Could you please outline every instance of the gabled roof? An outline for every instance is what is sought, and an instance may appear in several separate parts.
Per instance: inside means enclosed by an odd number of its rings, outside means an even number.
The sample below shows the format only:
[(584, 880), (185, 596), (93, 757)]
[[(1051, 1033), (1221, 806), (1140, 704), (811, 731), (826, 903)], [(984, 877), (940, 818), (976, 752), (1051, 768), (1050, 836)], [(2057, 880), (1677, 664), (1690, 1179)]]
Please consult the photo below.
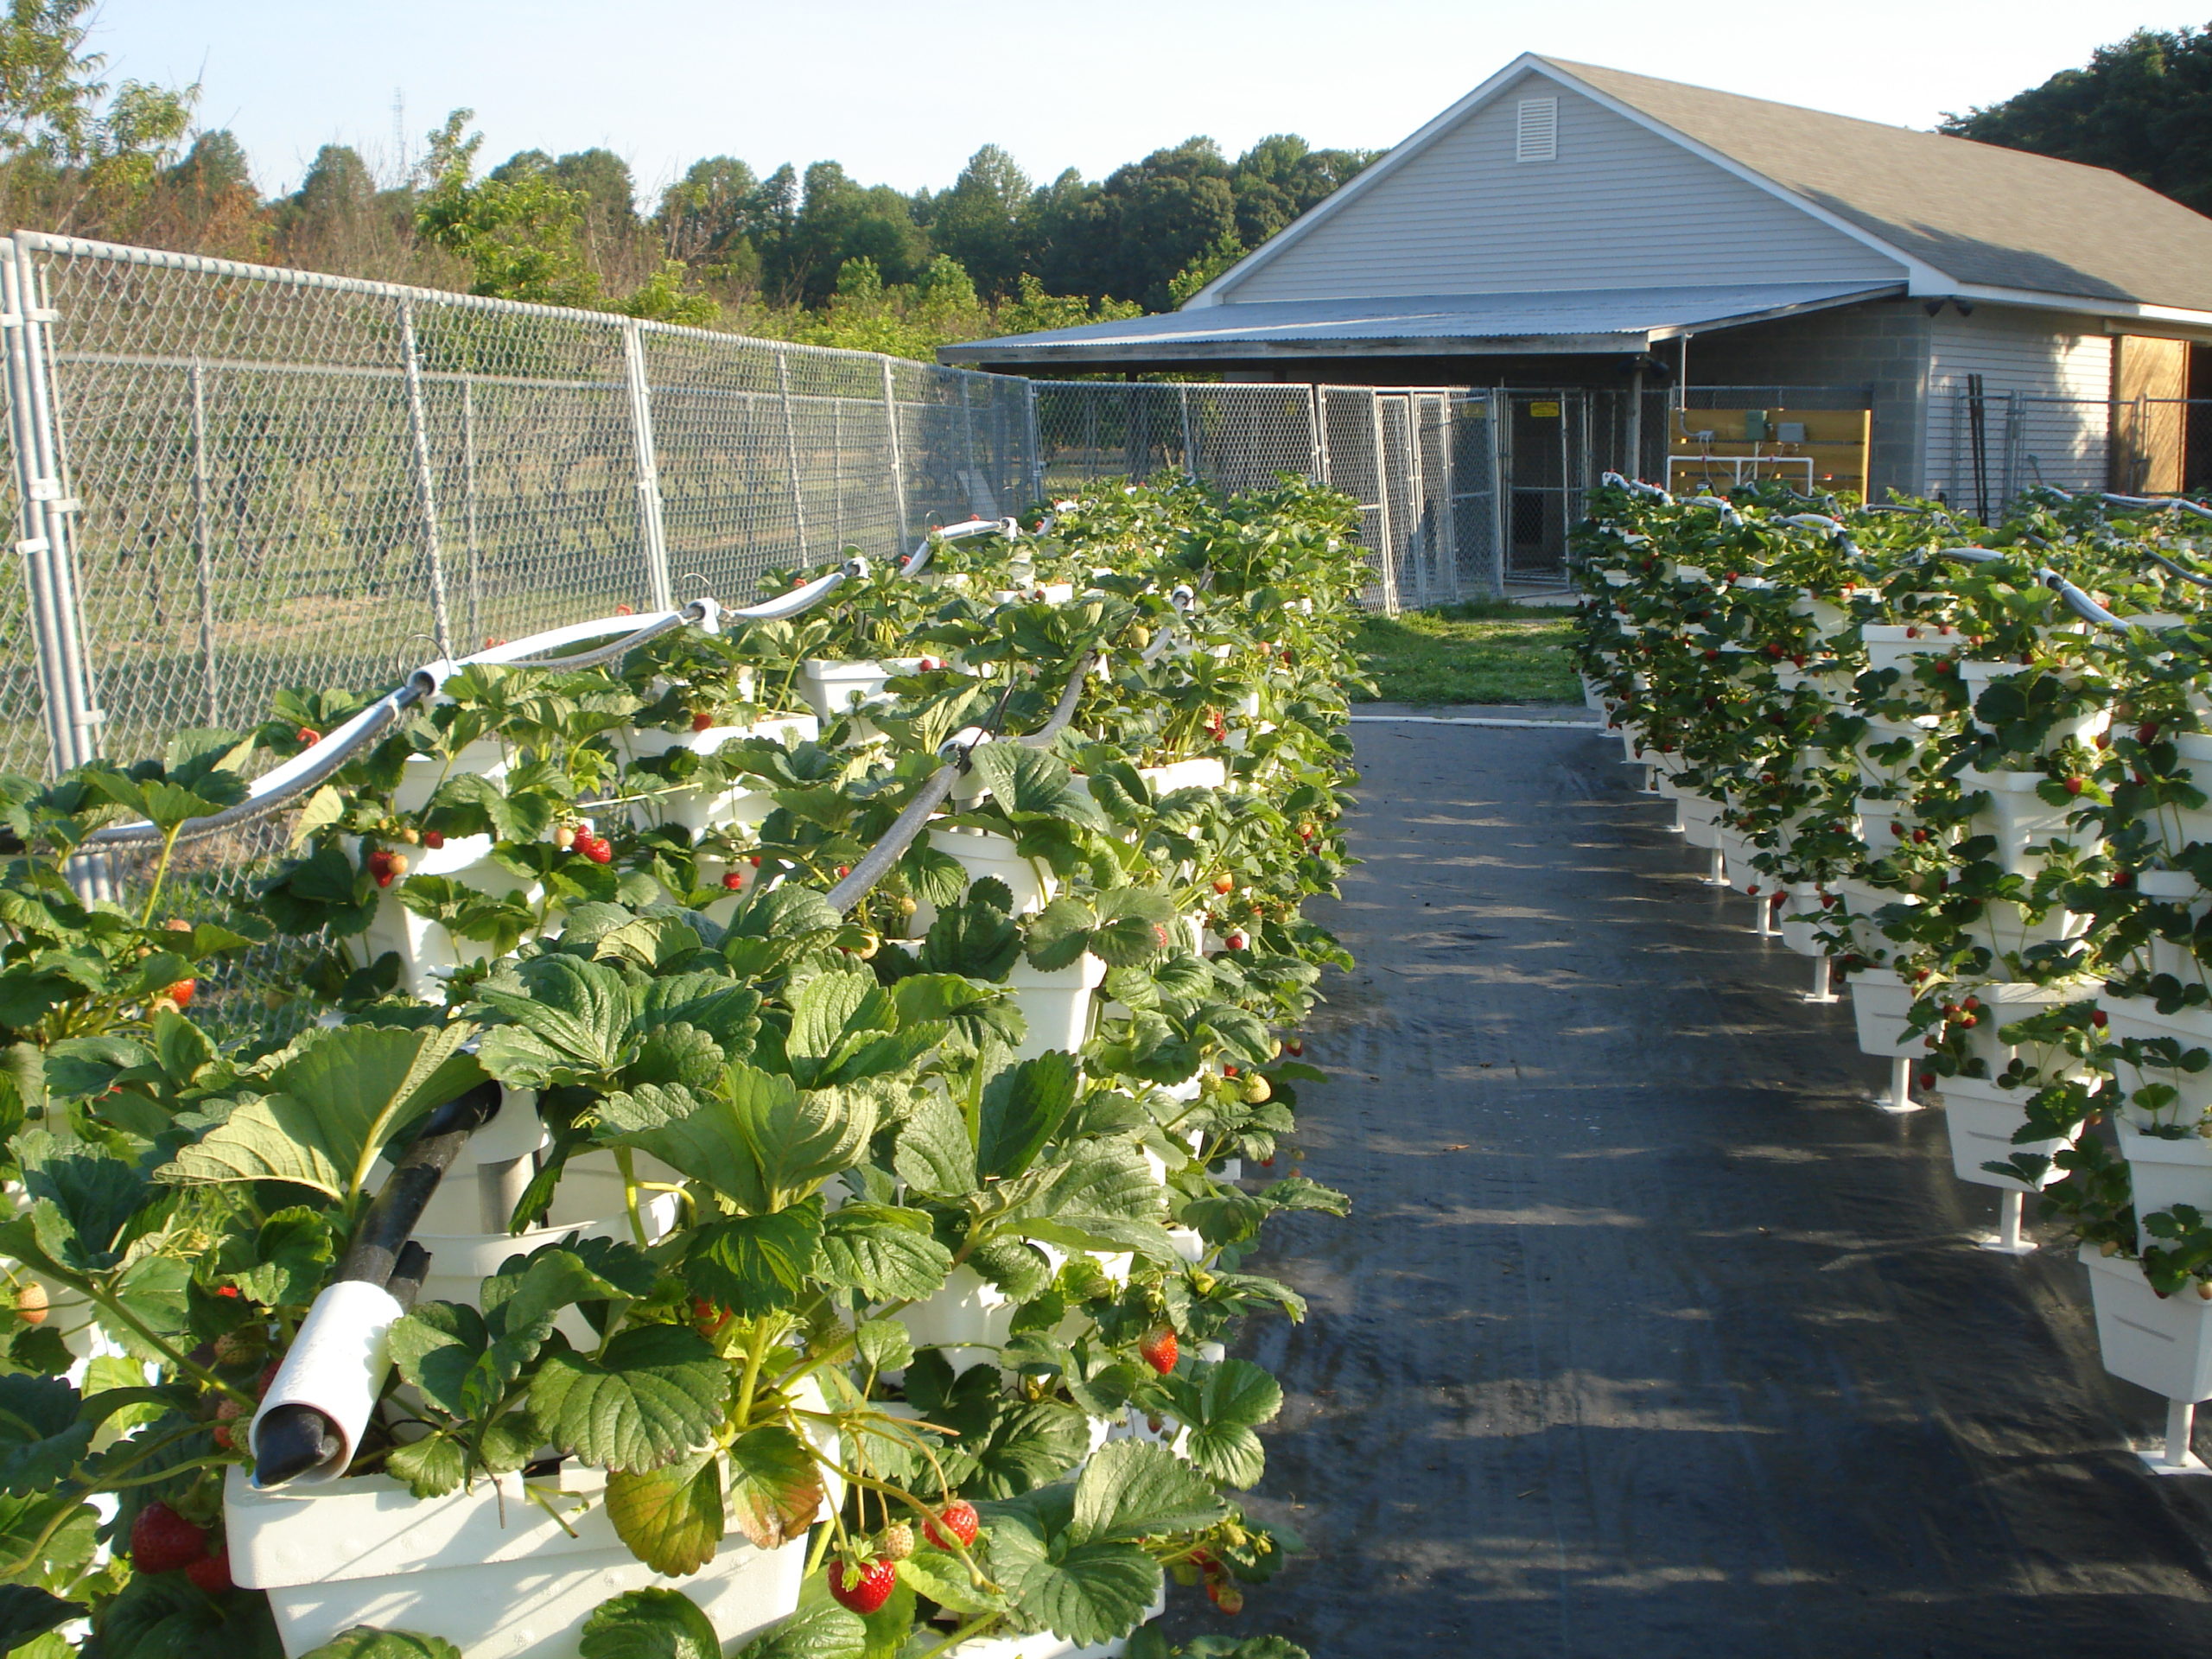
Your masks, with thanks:
[(1430, 296), (1257, 302), (1176, 312), (941, 347), (944, 361), (979, 365), (1163, 362), (1314, 355), (1632, 353), (1680, 334), (1826, 308), (1900, 290), (1902, 284), (1875, 285), (1861, 281), (1836, 283), (1748, 283)]
[(1692, 149), (1915, 268), (1915, 291), (1984, 289), (2212, 313), (2212, 220), (2114, 172), (2018, 151), (1597, 67), (1524, 54), (1193, 297), (1194, 308), (1230, 301), (1239, 283), (1362, 194), (1382, 188), (1398, 166), (1439, 140), (1528, 71), (1542, 74)]

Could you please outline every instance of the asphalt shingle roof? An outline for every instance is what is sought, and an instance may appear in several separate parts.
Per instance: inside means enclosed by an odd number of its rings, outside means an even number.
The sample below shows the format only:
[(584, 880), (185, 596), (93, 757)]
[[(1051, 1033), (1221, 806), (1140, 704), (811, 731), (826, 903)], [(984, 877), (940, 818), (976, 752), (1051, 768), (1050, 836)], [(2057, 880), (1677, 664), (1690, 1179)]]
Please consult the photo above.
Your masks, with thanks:
[(1965, 283), (2212, 311), (2212, 220), (2117, 173), (1939, 134), (1919, 131), (1548, 57), (1543, 60), (1567, 75), (1751, 169)]

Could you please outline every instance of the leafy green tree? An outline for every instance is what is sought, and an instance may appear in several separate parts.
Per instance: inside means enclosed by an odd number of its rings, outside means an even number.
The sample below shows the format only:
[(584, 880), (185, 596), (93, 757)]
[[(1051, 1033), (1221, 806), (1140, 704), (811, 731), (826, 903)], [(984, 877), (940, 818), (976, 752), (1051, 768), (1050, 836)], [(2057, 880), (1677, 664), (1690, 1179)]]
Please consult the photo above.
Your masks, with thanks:
[(550, 304), (593, 308), (600, 300), (599, 279), (582, 246), (585, 201), (580, 193), (563, 188), (543, 167), (509, 162), (509, 177), (474, 180), (475, 162), (483, 135), (462, 133), (474, 111), (461, 109), (434, 133), (422, 171), (426, 185), (416, 210), (416, 226), (424, 238), (461, 258), (470, 269), (472, 293)]
[(850, 179), (838, 162), (823, 161), (806, 168), (803, 197), (790, 230), (768, 262), (769, 288), (784, 299), (818, 305), (827, 300), (846, 261), (861, 257), (873, 262), (887, 284), (908, 283), (919, 276), (930, 257), (927, 243), (906, 197), (888, 187), (865, 188)]
[(972, 156), (952, 187), (937, 196), (931, 204), (931, 240), (937, 251), (957, 260), (981, 291), (1000, 298), (1015, 293), (1024, 266), (1024, 232), (1033, 193), (1032, 182), (1007, 153), (997, 145), (985, 145)]
[(1947, 134), (2116, 170), (2202, 213), (2212, 213), (2212, 29), (2184, 26), (2173, 31), (2140, 29), (2116, 44), (2096, 49), (2087, 67), (2062, 71), (2042, 84), (1996, 104), (1945, 117), (1939, 129)]

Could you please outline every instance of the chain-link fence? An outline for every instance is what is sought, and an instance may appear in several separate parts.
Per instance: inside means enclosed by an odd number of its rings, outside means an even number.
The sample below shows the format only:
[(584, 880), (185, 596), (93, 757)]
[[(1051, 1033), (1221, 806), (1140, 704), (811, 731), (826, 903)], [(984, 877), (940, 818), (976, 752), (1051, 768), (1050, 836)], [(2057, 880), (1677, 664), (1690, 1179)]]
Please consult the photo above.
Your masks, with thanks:
[(1494, 474), (1478, 445), (1471, 466), (1451, 393), (1349, 387), (1048, 383), (580, 313), (20, 232), (0, 247), (13, 488), (27, 580), (0, 595), (0, 770), (37, 772), (102, 754), (130, 760), (189, 726), (243, 727), (286, 684), (382, 689), (421, 661), (629, 606), (657, 610), (699, 592), (743, 601), (768, 570), (902, 550), (933, 524), (1013, 512), (1082, 480), (1180, 471), (1236, 488), (1302, 474), (1354, 494), (1376, 577), (1368, 601), (1384, 609), (1488, 590), (1497, 579), (1488, 510), (1465, 510)]
[(2002, 512), (2023, 490), (2047, 484), (2071, 491), (2110, 489), (2130, 494), (2199, 491), (2212, 484), (2212, 400), (2067, 397), (1980, 387), (1969, 378), (1935, 406), (1939, 428), (1931, 442), (1931, 492), (1986, 518)]

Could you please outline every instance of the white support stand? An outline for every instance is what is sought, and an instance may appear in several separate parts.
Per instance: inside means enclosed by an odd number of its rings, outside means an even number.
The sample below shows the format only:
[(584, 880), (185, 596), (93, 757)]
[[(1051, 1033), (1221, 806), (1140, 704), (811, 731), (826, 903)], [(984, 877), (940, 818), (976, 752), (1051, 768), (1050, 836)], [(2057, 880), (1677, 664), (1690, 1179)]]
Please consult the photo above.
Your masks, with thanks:
[(1841, 1000), (1832, 989), (1832, 962), (1830, 957), (1823, 954), (1813, 958), (1813, 988), (1802, 1000), (1809, 1004), (1834, 1004)]
[(1726, 873), (1725, 855), (1717, 845), (1710, 849), (1708, 873), (1705, 879), (1707, 884), (1724, 887), (1728, 885)]
[(2036, 1252), (2039, 1247), (2032, 1241), (2024, 1240), (2021, 1235), (2024, 1192), (2018, 1190), (2001, 1190), (1999, 1195), (1999, 1228), (1995, 1236), (1977, 1240), (1978, 1248), (1995, 1253), (2020, 1256)]
[(1777, 937), (1772, 923), (1772, 905), (1770, 897), (1763, 893), (1752, 893), (1756, 914), (1754, 931), (1755, 936), (1764, 940)]
[(1656, 786), (1657, 768), (1646, 765), (1643, 771), (1643, 781), (1637, 792), (1648, 796), (1657, 796), (1659, 791)]
[(1901, 1056), (1893, 1059), (1891, 1085), (1887, 1096), (1876, 1096), (1873, 1103), (1878, 1109), (1895, 1116), (1923, 1110), (1921, 1103), (1912, 1099), (1910, 1090), (1913, 1060), (1909, 1057)]
[(2169, 1400), (2165, 1438), (2162, 1446), (2137, 1453), (2152, 1473), (2164, 1476), (2212, 1475), (2212, 1468), (2190, 1449), (2195, 1403), (2188, 1401)]

